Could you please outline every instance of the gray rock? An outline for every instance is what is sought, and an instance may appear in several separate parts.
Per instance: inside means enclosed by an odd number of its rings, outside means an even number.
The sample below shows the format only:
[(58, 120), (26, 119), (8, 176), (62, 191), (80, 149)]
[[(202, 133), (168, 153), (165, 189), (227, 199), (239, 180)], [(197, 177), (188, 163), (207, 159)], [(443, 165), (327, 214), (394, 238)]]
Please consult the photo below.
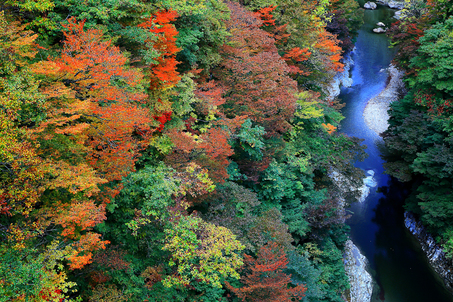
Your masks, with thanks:
[(347, 277), (348, 275), (350, 286), (350, 290), (349, 297), (348, 301), (355, 302), (369, 302), (371, 299), (373, 287), (373, 282), (371, 276), (366, 269), (368, 261), (367, 261), (366, 257), (362, 255), (359, 249), (354, 244), (351, 240), (347, 240), (345, 244), (344, 259), (344, 264)]
[(377, 4), (373, 2), (372, 2), (368, 1), (370, 2), (365, 3), (364, 7), (365, 9), (369, 9), (373, 10), (377, 8)]
[(451, 290), (453, 290), (453, 265), (452, 261), (446, 258), (446, 255), (441, 246), (437, 245), (431, 234), (429, 234), (426, 230), (421, 222), (416, 220), (412, 213), (408, 212), (404, 212), (405, 221), (405, 225), (408, 230), (417, 238), (421, 245), (422, 249), (426, 254), (431, 265), (444, 281), (445, 285)]
[(396, 11), (393, 17), (398, 20), (401, 19), (402, 15), (402, 12), (401, 11), (397, 11), (397, 13)]
[(354, 63), (351, 55), (347, 55), (349, 56), (346, 56), (343, 63), (344, 63), (344, 71), (340, 73), (335, 74), (334, 78), (332, 80), (325, 88), (327, 91), (329, 101), (330, 100), (332, 100), (340, 94), (341, 87), (351, 87), (353, 83), (353, 81), (350, 75), (350, 70)]
[(391, 64), (388, 69), (390, 80), (389, 84), (386, 87), (379, 95), (373, 98), (368, 102), (366, 106), (363, 114), (365, 122), (369, 128), (379, 134), (387, 130), (388, 126), (388, 121), (389, 117), (388, 112), (390, 105), (390, 103), (398, 99), (399, 94), (398, 94), (400, 90), (404, 89), (404, 84), (402, 80), (403, 73), (397, 69)]
[(377, 23), (376, 24), (376, 25), (381, 27), (385, 27), (385, 24), (383, 22), (379, 22)]
[(396, 9), (403, 9), (405, 5), (405, 3), (404, 2), (394, 1), (389, 1), (388, 4), (389, 8)]
[(382, 5), (385, 5), (391, 8), (398, 9), (403, 9), (405, 5), (404, 1), (402, 0), (376, 0), (376, 2)]
[(373, 31), (375, 33), (384, 33), (387, 31), (385, 29), (378, 27), (380, 28), (374, 28)]

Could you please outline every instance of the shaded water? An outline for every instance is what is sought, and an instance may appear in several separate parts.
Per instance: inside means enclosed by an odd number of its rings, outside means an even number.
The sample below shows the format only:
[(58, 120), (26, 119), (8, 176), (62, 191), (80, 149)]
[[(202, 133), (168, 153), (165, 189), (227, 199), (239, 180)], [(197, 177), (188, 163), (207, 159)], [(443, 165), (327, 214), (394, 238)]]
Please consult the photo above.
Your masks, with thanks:
[(383, 174), (382, 160), (380, 154), (384, 151), (382, 139), (366, 126), (362, 114), (368, 100), (377, 95), (385, 87), (387, 79), (387, 73), (380, 70), (388, 67), (395, 51), (388, 48), (389, 44), (387, 36), (371, 33), (377, 22), (381, 21), (389, 25), (394, 11), (380, 5), (377, 11), (365, 11), (365, 23), (359, 33), (353, 57), (355, 64), (352, 70), (352, 75), (354, 83), (352, 87), (343, 89), (340, 98), (347, 104), (343, 111), (345, 118), (342, 123), (342, 131), (350, 135), (365, 139), (364, 143), (368, 146), (367, 152), (369, 156), (365, 161), (355, 164), (365, 170), (374, 170), (379, 189), (371, 188), (371, 192), (367, 199), (361, 204), (357, 203), (353, 204), (350, 209), (354, 214), (347, 222), (351, 228), (351, 236), (353, 241), (367, 258), (370, 264), (370, 271), (376, 284), (372, 301), (406, 302), (453, 302), (453, 297), (444, 286), (442, 281), (430, 266), (419, 244), (404, 226), (403, 210), (401, 206), (405, 193), (404, 188), (397, 182), (391, 180), (388, 176)]

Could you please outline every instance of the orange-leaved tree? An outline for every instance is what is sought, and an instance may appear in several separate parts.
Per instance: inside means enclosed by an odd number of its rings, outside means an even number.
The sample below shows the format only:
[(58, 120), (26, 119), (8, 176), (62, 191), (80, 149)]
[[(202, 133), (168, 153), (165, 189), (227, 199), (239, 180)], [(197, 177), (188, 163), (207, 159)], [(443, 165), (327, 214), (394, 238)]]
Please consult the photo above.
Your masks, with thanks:
[(34, 131), (41, 144), (41, 155), (52, 160), (48, 167), (48, 172), (51, 176), (46, 189), (65, 189), (70, 195), (63, 199), (50, 195), (45, 201), (41, 217), (48, 217), (50, 221), (62, 227), (61, 236), (73, 243), (74, 251), (70, 258), (72, 269), (80, 268), (91, 261), (93, 251), (105, 247), (106, 241), (102, 241), (100, 235), (92, 232), (93, 227), (105, 220), (105, 204), (118, 194), (121, 188), (121, 179), (135, 169), (134, 165), (141, 149), (147, 146), (148, 139), (156, 129), (152, 127), (153, 120), (146, 106), (147, 96), (142, 90), (143, 75), (136, 69), (127, 67), (128, 59), (112, 42), (105, 38), (99, 29), (84, 30), (84, 21), (79, 22), (74, 18), (69, 18), (63, 26), (65, 39), (60, 56), (37, 63), (33, 66), (34, 72), (45, 76), (42, 81), (42, 92), (47, 98), (47, 119)]
[(170, 24), (171, 21), (175, 21), (178, 15), (176, 11), (172, 10), (161, 10), (156, 12), (153, 16), (149, 18), (144, 22), (137, 26), (143, 28), (156, 35), (156, 41), (153, 41), (152, 48), (158, 53), (158, 57), (154, 59), (157, 63), (151, 65), (150, 88), (153, 89), (161, 89), (171, 87), (180, 81), (179, 73), (175, 70), (178, 63), (176, 60), (176, 55), (180, 50), (176, 45), (176, 37), (178, 33), (174, 25)]
[(172, 112), (171, 105), (172, 107), (171, 96), (174, 92), (172, 89), (181, 79), (176, 67), (179, 62), (176, 59), (176, 55), (180, 50), (176, 45), (176, 37), (179, 33), (171, 22), (176, 20), (177, 16), (177, 12), (173, 10), (159, 10), (137, 26), (151, 33), (151, 37), (146, 41), (149, 53), (154, 53), (153, 63), (149, 64), (149, 71), (147, 80), (149, 81), (150, 103), (154, 111), (154, 119), (159, 123), (158, 130), (161, 131), (167, 121), (171, 119)]
[(342, 50), (340, 46), (339, 47), (339, 42), (336, 36), (326, 31), (323, 27), (319, 32), (317, 41), (314, 47), (321, 60), (327, 67), (332, 69), (336, 72), (342, 72), (345, 65), (339, 61), (342, 59)]

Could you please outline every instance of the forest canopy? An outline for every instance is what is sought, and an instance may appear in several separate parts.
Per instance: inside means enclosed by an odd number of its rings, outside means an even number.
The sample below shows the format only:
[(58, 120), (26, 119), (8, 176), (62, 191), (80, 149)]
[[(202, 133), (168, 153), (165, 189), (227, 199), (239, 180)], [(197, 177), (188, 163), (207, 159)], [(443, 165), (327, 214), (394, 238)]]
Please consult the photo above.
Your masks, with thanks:
[[(342, 118), (337, 101), (327, 94), (325, 87), (343, 67), (342, 55), (351, 50), (363, 12), (353, 0), (319, 1), (256, 0), (235, 2), (211, 1), (117, 1), (7, 0), (0, 3), (0, 291), (1, 301), (246, 301), (342, 301), (341, 296), (349, 286), (342, 262), (342, 252), (347, 236), (344, 207), (358, 192), (343, 192), (331, 173), (341, 173), (349, 183), (361, 184), (362, 172), (351, 164), (365, 155), (360, 141), (336, 131)], [(447, 18), (445, 25), (434, 27), (420, 45), (430, 45), (449, 25)], [(440, 80), (424, 74), (415, 86)], [(414, 58), (410, 65), (430, 69)], [(451, 91), (439, 84), (439, 93), (448, 95)], [(425, 152), (440, 152), (443, 147), (436, 144), (434, 149)]]

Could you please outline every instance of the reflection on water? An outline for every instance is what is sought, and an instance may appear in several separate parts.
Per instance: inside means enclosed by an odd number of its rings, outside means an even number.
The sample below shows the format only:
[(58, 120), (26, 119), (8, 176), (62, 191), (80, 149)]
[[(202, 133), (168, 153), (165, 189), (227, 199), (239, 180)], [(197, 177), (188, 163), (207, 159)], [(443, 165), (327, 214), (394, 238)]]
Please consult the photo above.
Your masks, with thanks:
[(355, 64), (352, 70), (353, 86), (342, 90), (340, 97), (347, 105), (342, 111), (346, 118), (342, 123), (342, 131), (350, 135), (365, 139), (364, 143), (368, 146), (367, 152), (369, 156), (365, 161), (356, 164), (359, 168), (375, 171), (374, 177), (379, 186), (371, 189), (370, 194), (363, 203), (354, 203), (349, 210), (355, 213), (347, 222), (351, 227), (351, 236), (354, 242), (368, 259), (370, 263), (370, 270), (377, 285), (374, 294), (373, 301), (407, 302), (448, 302), (453, 301), (453, 297), (447, 290), (440, 279), (431, 268), (416, 239), (405, 229), (402, 205), (406, 192), (404, 186), (383, 173), (383, 161), (380, 156), (383, 146), (382, 139), (365, 125), (362, 114), (368, 100), (377, 95), (385, 86), (387, 78), (387, 73), (381, 69), (387, 68), (396, 50), (388, 49), (389, 43), (385, 35), (372, 34), (372, 29), (377, 22), (381, 21), (387, 24), (394, 11), (380, 6), (378, 10), (365, 12), (365, 24), (360, 31), (353, 57)]

